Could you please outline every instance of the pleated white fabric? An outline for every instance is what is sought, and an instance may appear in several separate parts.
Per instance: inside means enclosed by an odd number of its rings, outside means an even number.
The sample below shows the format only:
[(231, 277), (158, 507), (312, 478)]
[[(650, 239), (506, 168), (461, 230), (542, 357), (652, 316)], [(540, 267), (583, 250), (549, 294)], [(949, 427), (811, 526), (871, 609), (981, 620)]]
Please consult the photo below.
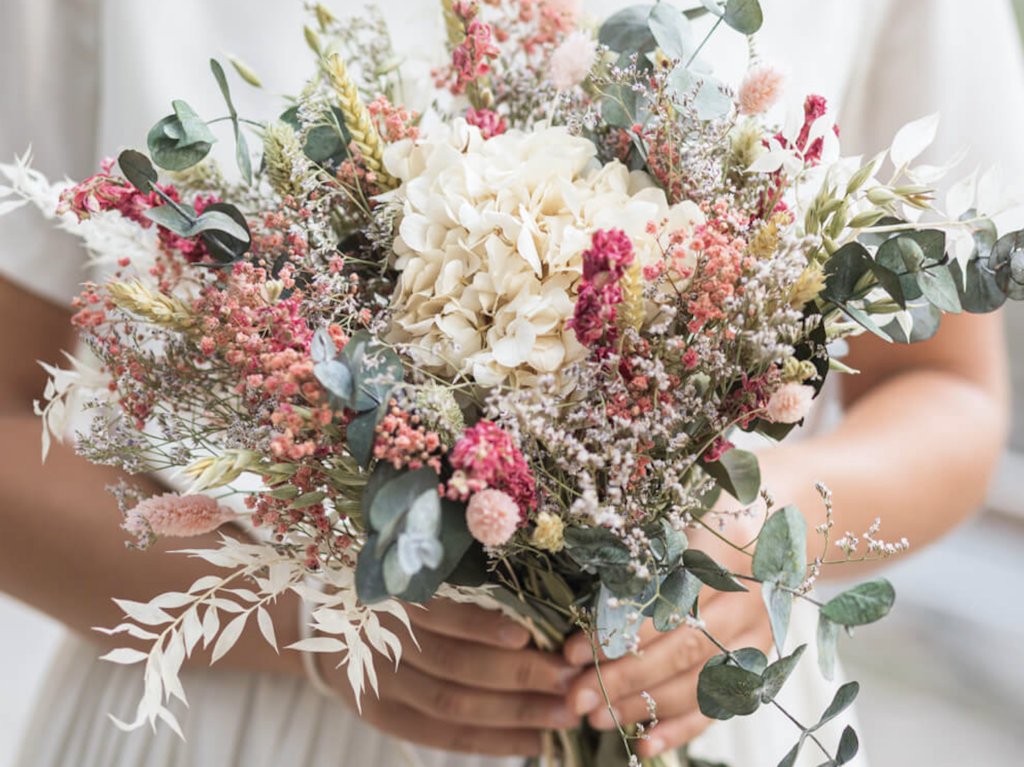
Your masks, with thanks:
[[(4, 3), (0, 13), (0, 72), (17, 74), (1, 78), (0, 153), (7, 157), (36, 140), (37, 164), (49, 173), (90, 174), (102, 153), (141, 143), (150, 125), (168, 111), (171, 98), (186, 97), (202, 115), (220, 115), (224, 108), (205, 64), (209, 55), (237, 54), (257, 70), (268, 87), (264, 93), (237, 86), (235, 98), (242, 114), (257, 117), (275, 113), (271, 95), (294, 90), (310, 64), (300, 33), (303, 20), (300, 0), (176, 0), (172, 3), (140, 3), (135, 0), (35, 0), (31, 3)], [(804, 93), (815, 92), (853, 108), (840, 114), (846, 150), (871, 152), (883, 145), (902, 122), (942, 108), (947, 119), (939, 143), (943, 154), (973, 142), (975, 161), (1022, 168), (1022, 146), (1011, 131), (1024, 121), (1024, 79), (1008, 4), (1002, 0), (786, 0), (764, 0), (767, 22), (760, 45), (761, 54), (792, 72), (790, 91), (798, 106)], [(188, 739), (183, 742), (164, 727), (123, 734), (107, 719), (108, 712), (129, 719), (141, 690), (141, 670), (98, 662), (99, 649), (79, 637), (68, 637), (40, 691), (17, 767), (280, 767), (352, 767), (367, 765), (442, 767), (513, 767), (522, 761), (467, 757), (411, 747), (375, 731), (337, 702), (320, 697), (305, 680), (216, 669), (187, 669), (182, 678), (191, 704), (179, 717)], [(0, 221), (0, 276), (54, 300), (64, 301), (83, 278), (84, 255), (50, 234), (28, 211)], [(715, 724), (693, 744), (693, 754), (739, 767), (773, 767), (792, 744), (797, 731), (776, 711), (766, 708), (754, 716)], [(408, 92), (418, 93), (443, 32), (435, 0), (380, 3), (389, 16), (398, 51), (409, 57)], [(828, 703), (837, 684), (822, 681), (813, 659), (814, 612), (798, 607), (789, 643), (813, 646), (784, 691), (786, 705), (802, 722), (814, 721)], [(745, 40), (721, 34), (708, 51), (708, 59), (725, 62), (725, 79), (736, 83), (743, 69)], [(630, 3), (626, 0), (585, 1), (587, 12), (598, 18)], [(837, 721), (822, 737), (834, 744), (845, 721)], [(819, 764), (825, 757), (807, 748), (801, 764)], [(219, 146), (231, 168), (229, 141)], [(351, 11), (347, 3), (333, 3), (340, 14)]]

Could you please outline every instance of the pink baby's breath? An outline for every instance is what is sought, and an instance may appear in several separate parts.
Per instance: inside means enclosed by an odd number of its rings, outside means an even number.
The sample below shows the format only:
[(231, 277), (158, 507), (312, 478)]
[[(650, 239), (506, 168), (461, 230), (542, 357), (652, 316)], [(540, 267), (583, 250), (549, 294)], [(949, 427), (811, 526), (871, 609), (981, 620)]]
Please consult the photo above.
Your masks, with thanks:
[(766, 414), (769, 419), (779, 423), (795, 423), (803, 419), (810, 410), (815, 391), (813, 387), (793, 382), (781, 384), (772, 394), (767, 405)]
[(175, 493), (154, 496), (142, 501), (127, 513), (122, 528), (141, 539), (153, 536), (190, 537), (205, 534), (234, 519), (236, 514), (230, 509), (217, 503), (214, 499), (204, 495), (179, 495)]
[(763, 113), (776, 103), (782, 92), (784, 84), (784, 76), (775, 68), (768, 64), (758, 64), (749, 69), (740, 86), (738, 97), (740, 114), (753, 115)]
[(514, 499), (501, 490), (489, 489), (472, 494), (468, 504), (466, 514), (467, 524), (470, 532), (477, 541), (489, 546), (497, 546), (506, 543), (514, 533), (520, 522), (519, 508)]

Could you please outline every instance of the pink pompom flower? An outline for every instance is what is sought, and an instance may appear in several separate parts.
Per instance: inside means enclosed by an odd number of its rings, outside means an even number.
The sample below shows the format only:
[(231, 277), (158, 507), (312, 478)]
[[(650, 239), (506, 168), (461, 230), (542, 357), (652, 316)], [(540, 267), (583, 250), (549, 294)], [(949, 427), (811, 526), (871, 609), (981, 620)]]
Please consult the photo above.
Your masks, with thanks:
[(466, 512), (467, 525), (472, 536), (477, 540), (487, 546), (498, 546), (505, 543), (512, 537), (520, 522), (520, 510), (515, 500), (505, 492), (495, 489), (486, 489), (473, 494), (469, 501)]
[(774, 392), (769, 399), (765, 414), (767, 418), (778, 423), (795, 423), (806, 417), (810, 410), (815, 392), (813, 387), (793, 382), (781, 384)]
[(208, 496), (195, 494), (182, 496), (175, 493), (167, 493), (143, 500), (126, 513), (122, 528), (139, 538), (143, 542), (151, 542), (154, 537), (168, 536), (173, 537), (190, 537), (205, 534), (234, 519), (235, 513)]
[(587, 34), (580, 31), (575, 31), (566, 37), (559, 47), (552, 54), (549, 63), (550, 77), (555, 87), (560, 90), (567, 90), (583, 82), (589, 74), (596, 60), (597, 48), (597, 42)]
[(759, 64), (750, 68), (746, 74), (739, 88), (738, 100), (740, 114), (751, 115), (763, 113), (776, 103), (782, 92), (785, 78), (777, 69), (768, 64)]

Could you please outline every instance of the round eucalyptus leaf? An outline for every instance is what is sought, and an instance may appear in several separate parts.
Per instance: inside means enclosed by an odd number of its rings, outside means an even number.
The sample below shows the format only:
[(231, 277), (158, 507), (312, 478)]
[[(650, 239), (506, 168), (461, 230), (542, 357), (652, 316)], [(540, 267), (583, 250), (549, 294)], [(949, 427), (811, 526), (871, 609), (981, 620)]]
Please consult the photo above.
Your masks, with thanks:
[(657, 42), (648, 24), (648, 20), (656, 5), (645, 4), (628, 7), (614, 14), (603, 23), (599, 31), (598, 42), (617, 52), (636, 52), (645, 53), (655, 49)]
[(1000, 290), (1009, 298), (1013, 300), (1024, 300), (1024, 229), (1003, 236), (996, 242), (989, 259), (989, 267), (995, 275), (995, 281)]
[(196, 165), (208, 155), (212, 147), (212, 142), (202, 141), (181, 145), (184, 135), (177, 115), (169, 115), (157, 123), (150, 131), (147, 138), (147, 143), (153, 162), (158, 166), (167, 170), (180, 171)]
[[(343, 113), (336, 107), (332, 107), (331, 114), (336, 125), (328, 123), (326, 116), (324, 124), (310, 127), (305, 136), (303, 150), (309, 160), (318, 164), (332, 162), (339, 163), (349, 156), (348, 146), (351, 142), (351, 137), (346, 126)], [(298, 107), (291, 107), (281, 114), (279, 119), (289, 125), (298, 133), (303, 129), (298, 116)]]
[(947, 264), (940, 264), (920, 271), (915, 276), (916, 281), (926, 299), (934, 306), (944, 312), (956, 314), (962, 312), (957, 286)]
[(895, 593), (891, 584), (886, 579), (876, 579), (858, 585), (841, 593), (827, 602), (821, 609), (821, 615), (831, 621), (843, 626), (857, 626), (874, 622), (885, 616), (891, 608), (895, 599)]
[(905, 344), (916, 343), (930, 339), (938, 332), (942, 316), (942, 310), (929, 303), (914, 305), (908, 310), (911, 321), (911, 328), (909, 337), (897, 320), (893, 320), (882, 328), (885, 334), (894, 341)]
[(763, 13), (758, 0), (727, 0), (723, 20), (732, 28), (744, 35), (752, 35), (760, 29), (763, 23)]

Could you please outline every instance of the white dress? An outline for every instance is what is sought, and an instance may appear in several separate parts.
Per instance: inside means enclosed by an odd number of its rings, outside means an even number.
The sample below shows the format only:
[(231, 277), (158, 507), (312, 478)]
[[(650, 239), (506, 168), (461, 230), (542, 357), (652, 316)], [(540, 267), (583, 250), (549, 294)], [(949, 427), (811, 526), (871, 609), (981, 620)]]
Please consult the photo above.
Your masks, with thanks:
[[(207, 57), (234, 53), (256, 69), (268, 89), (233, 88), (240, 113), (260, 118), (279, 106), (273, 94), (293, 92), (311, 63), (300, 34), (304, 20), (299, 0), (181, 0), (145, 4), (132, 0), (35, 0), (31, 3), (6, 3), (0, 14), (0, 71), (5, 73), (0, 101), (6, 114), (0, 125), (0, 153), (7, 158), (33, 141), (38, 167), (50, 174), (83, 177), (93, 172), (100, 157), (142, 140), (151, 124), (168, 111), (171, 98), (186, 97), (201, 115), (223, 115), (222, 102), (207, 68)], [(791, 70), (789, 92), (795, 104), (812, 91), (851, 108), (839, 111), (845, 151), (875, 152), (907, 120), (944, 108), (946, 120), (935, 154), (948, 157), (963, 144), (973, 145), (977, 163), (1008, 162), (1022, 168), (1020, 147), (1008, 140), (1024, 115), (1024, 84), (1009, 5), (1001, 0), (800, 0), (765, 0), (767, 23), (758, 49), (764, 58)], [(429, 767), (518, 767), (523, 760), (470, 757), (413, 747), (376, 732), (339, 703), (319, 696), (304, 679), (192, 667), (181, 675), (191, 706), (179, 716), (188, 741), (181, 741), (165, 727), (122, 734), (107, 718), (108, 712), (129, 719), (141, 690), (140, 669), (97, 662), (98, 648), (77, 636), (67, 639), (38, 695), (16, 767), (143, 767), (423, 765)], [(85, 275), (82, 253), (26, 211), (0, 220), (0, 274), (54, 300), (65, 302)], [(774, 767), (796, 739), (797, 730), (772, 708), (714, 726), (692, 744), (692, 754), (738, 767)], [(425, 76), (443, 33), (437, 0), (395, 0), (380, 5), (389, 13), (398, 50), (409, 56), (412, 83)], [(827, 705), (837, 684), (821, 680), (812, 650), (783, 692), (786, 705), (801, 721), (814, 722)], [(725, 31), (706, 55), (724, 63), (725, 80), (736, 83), (743, 69), (745, 40)], [(796, 610), (790, 643), (814, 642), (814, 612)], [(584, 4), (589, 14), (599, 18), (630, 2), (597, 0)], [(800, 764), (820, 764), (822, 757), (807, 747)], [(825, 742), (836, 744), (843, 720), (824, 733)], [(348, 4), (334, 3), (339, 14), (349, 12)]]

